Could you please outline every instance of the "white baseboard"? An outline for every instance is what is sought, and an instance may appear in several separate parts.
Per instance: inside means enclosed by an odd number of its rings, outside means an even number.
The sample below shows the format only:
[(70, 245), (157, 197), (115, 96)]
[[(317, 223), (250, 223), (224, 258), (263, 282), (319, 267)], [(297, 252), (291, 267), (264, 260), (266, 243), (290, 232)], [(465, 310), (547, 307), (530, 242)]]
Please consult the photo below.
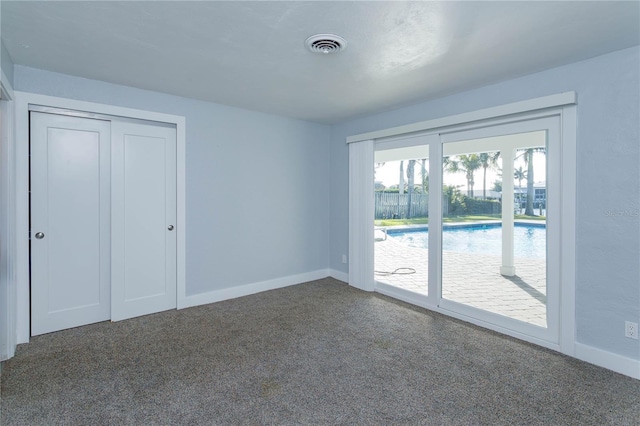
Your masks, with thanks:
[(349, 282), (349, 277), (348, 273), (346, 273), (332, 269), (329, 269), (329, 276), (340, 281), (347, 283)]
[(207, 304), (249, 295), (261, 292), (285, 287), (325, 278), (330, 275), (328, 269), (323, 269), (306, 273), (288, 276), (260, 282), (234, 287), (193, 295), (186, 296), (179, 309)]
[(636, 379), (640, 379), (640, 360), (636, 360), (629, 358), (587, 345), (576, 342), (575, 347), (575, 357), (583, 361), (605, 368)]

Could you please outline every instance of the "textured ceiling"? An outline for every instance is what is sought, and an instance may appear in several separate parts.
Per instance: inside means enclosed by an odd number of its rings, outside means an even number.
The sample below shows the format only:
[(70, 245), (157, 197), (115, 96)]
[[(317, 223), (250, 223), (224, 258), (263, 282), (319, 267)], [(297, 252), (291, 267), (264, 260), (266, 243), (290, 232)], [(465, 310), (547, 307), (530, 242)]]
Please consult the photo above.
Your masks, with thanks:
[[(331, 123), (453, 93), (626, 48), (640, 44), (640, 11), (638, 2), (248, 2), (147, 2), (52, 2), (2, 1), (2, 39), (16, 64), (324, 123)], [(303, 44), (308, 35), (327, 32), (341, 35), (349, 41), (347, 49), (336, 55), (311, 54)]]

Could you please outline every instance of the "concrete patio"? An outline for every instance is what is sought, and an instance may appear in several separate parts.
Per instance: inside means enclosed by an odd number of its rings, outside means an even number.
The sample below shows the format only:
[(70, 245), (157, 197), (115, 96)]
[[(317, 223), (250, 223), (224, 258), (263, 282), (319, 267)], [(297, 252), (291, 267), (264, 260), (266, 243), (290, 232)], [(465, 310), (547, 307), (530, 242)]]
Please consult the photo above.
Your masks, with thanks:
[[(516, 276), (506, 277), (500, 274), (501, 257), (482, 254), (445, 251), (443, 255), (443, 298), (540, 326), (546, 327), (546, 266), (544, 260), (515, 258)], [(428, 249), (410, 247), (387, 237), (386, 241), (375, 241), (375, 279), (383, 283), (426, 295), (428, 278)]]

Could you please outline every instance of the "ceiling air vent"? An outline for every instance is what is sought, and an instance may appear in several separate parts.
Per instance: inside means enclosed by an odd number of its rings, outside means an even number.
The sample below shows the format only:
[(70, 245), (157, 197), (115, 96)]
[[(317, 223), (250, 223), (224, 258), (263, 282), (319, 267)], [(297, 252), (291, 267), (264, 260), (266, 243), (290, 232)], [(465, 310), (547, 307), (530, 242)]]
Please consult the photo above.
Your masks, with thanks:
[(320, 53), (325, 54), (336, 53), (346, 48), (347, 43), (346, 40), (339, 36), (332, 34), (317, 34), (308, 38), (305, 43), (309, 50), (315, 53)]

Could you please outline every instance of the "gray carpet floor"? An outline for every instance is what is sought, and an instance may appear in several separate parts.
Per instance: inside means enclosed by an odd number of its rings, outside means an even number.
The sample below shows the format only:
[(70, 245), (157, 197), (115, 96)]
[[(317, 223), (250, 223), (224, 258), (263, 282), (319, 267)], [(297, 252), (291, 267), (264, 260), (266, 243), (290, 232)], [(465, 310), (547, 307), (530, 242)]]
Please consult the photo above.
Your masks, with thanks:
[(16, 356), (5, 363), (2, 373), (1, 425), (134, 425), (339, 424), (383, 425), (392, 424), (457, 425), (541, 424), (548, 425), (640, 425), (640, 381), (580, 361), (376, 294), (359, 291), (331, 278), (218, 303), (177, 311), (170, 311), (115, 323), (106, 322), (36, 337), (27, 345), (19, 345)]

